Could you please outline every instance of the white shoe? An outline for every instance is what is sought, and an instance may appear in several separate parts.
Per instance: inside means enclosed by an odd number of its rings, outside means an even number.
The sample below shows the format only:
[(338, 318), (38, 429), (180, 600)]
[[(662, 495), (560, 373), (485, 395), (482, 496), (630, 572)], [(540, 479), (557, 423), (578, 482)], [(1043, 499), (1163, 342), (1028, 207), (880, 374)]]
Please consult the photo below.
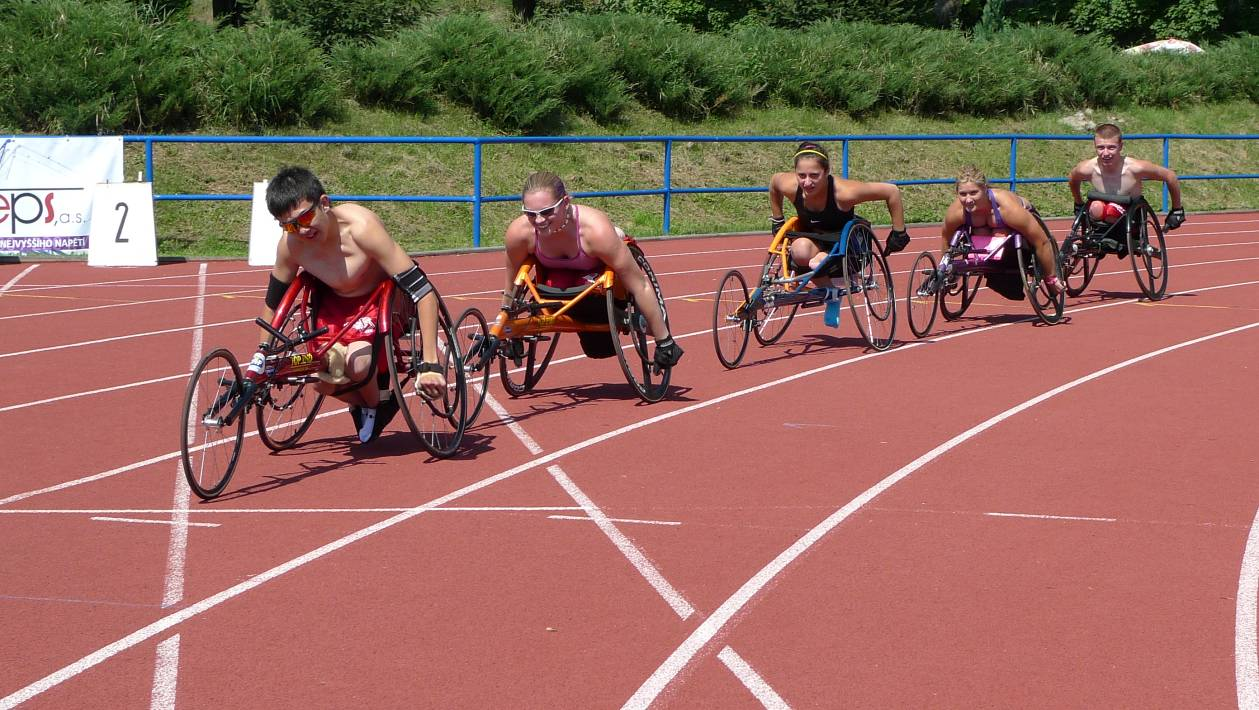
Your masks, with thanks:
[(361, 443), (366, 443), (371, 440), (374, 428), (376, 416), (376, 408), (361, 407), (360, 419), (361, 423), (358, 436)]

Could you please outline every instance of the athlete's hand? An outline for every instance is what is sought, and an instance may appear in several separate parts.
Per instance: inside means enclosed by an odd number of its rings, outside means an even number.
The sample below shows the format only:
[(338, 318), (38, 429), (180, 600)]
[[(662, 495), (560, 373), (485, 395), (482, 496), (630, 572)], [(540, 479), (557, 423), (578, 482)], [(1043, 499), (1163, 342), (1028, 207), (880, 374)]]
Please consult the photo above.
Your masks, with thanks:
[(248, 372), (257, 377), (260, 378), (265, 374), (266, 356), (262, 349), (263, 346), (260, 345), (260, 349), (254, 353), (246, 368)]
[(1181, 226), (1185, 220), (1185, 213), (1183, 208), (1176, 208), (1169, 211), (1166, 217), (1163, 230), (1168, 231), (1174, 230)]
[(1074, 204), (1074, 216), (1078, 217), (1086, 210), (1087, 203), (1083, 202), (1078, 202)]
[(782, 217), (778, 217), (770, 216), (770, 236), (776, 236), (779, 230), (785, 225), (786, 219)]
[(899, 252), (906, 248), (910, 241), (910, 237), (905, 230), (892, 229), (887, 236), (884, 253), (889, 254)]

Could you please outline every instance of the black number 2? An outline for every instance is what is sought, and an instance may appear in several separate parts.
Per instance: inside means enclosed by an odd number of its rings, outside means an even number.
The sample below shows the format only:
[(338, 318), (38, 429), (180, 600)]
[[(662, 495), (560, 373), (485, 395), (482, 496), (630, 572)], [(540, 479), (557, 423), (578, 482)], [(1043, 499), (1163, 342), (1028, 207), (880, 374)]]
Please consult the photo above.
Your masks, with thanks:
[(123, 231), (125, 223), (129, 210), (129, 206), (124, 202), (118, 202), (115, 208), (116, 212), (120, 208), (124, 211), (119, 222), (117, 234), (115, 239), (116, 243), (128, 243), (129, 239), (123, 237)]

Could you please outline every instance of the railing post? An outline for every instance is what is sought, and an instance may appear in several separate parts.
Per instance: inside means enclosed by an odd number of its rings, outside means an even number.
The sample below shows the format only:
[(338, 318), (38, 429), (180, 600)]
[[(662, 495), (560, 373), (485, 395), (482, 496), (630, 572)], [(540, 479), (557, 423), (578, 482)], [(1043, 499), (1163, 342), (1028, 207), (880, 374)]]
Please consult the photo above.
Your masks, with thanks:
[(849, 141), (845, 138), (841, 143), (841, 177), (848, 180), (849, 174)]
[(1018, 141), (1017, 137), (1011, 137), (1010, 142), (1009, 171), (1009, 189), (1013, 192), (1017, 190), (1017, 149)]
[(474, 142), (474, 168), (473, 220), (472, 230), (473, 234), (473, 248), (481, 247), (481, 217), (482, 195), (482, 144), (478, 138)]
[(665, 139), (664, 143), (663, 204), (663, 216), (662, 231), (663, 235), (669, 235), (671, 226), (671, 169), (672, 147), (673, 141)]
[[(1163, 167), (1170, 169), (1170, 137), (1163, 137), (1163, 159), (1162, 161)], [(1163, 182), (1161, 211), (1167, 212), (1169, 208), (1169, 190), (1166, 182)]]
[(153, 184), (153, 141), (151, 137), (146, 137), (144, 142), (145, 150), (145, 181)]

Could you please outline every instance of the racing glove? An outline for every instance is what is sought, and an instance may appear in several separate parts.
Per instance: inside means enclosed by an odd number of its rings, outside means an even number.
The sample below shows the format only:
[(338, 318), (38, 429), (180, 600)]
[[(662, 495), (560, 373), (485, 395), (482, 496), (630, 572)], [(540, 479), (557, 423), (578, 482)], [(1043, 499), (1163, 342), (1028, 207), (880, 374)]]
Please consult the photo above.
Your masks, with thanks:
[(1164, 229), (1166, 231), (1174, 230), (1181, 226), (1185, 220), (1185, 213), (1183, 208), (1176, 208), (1169, 211), (1165, 218)]

